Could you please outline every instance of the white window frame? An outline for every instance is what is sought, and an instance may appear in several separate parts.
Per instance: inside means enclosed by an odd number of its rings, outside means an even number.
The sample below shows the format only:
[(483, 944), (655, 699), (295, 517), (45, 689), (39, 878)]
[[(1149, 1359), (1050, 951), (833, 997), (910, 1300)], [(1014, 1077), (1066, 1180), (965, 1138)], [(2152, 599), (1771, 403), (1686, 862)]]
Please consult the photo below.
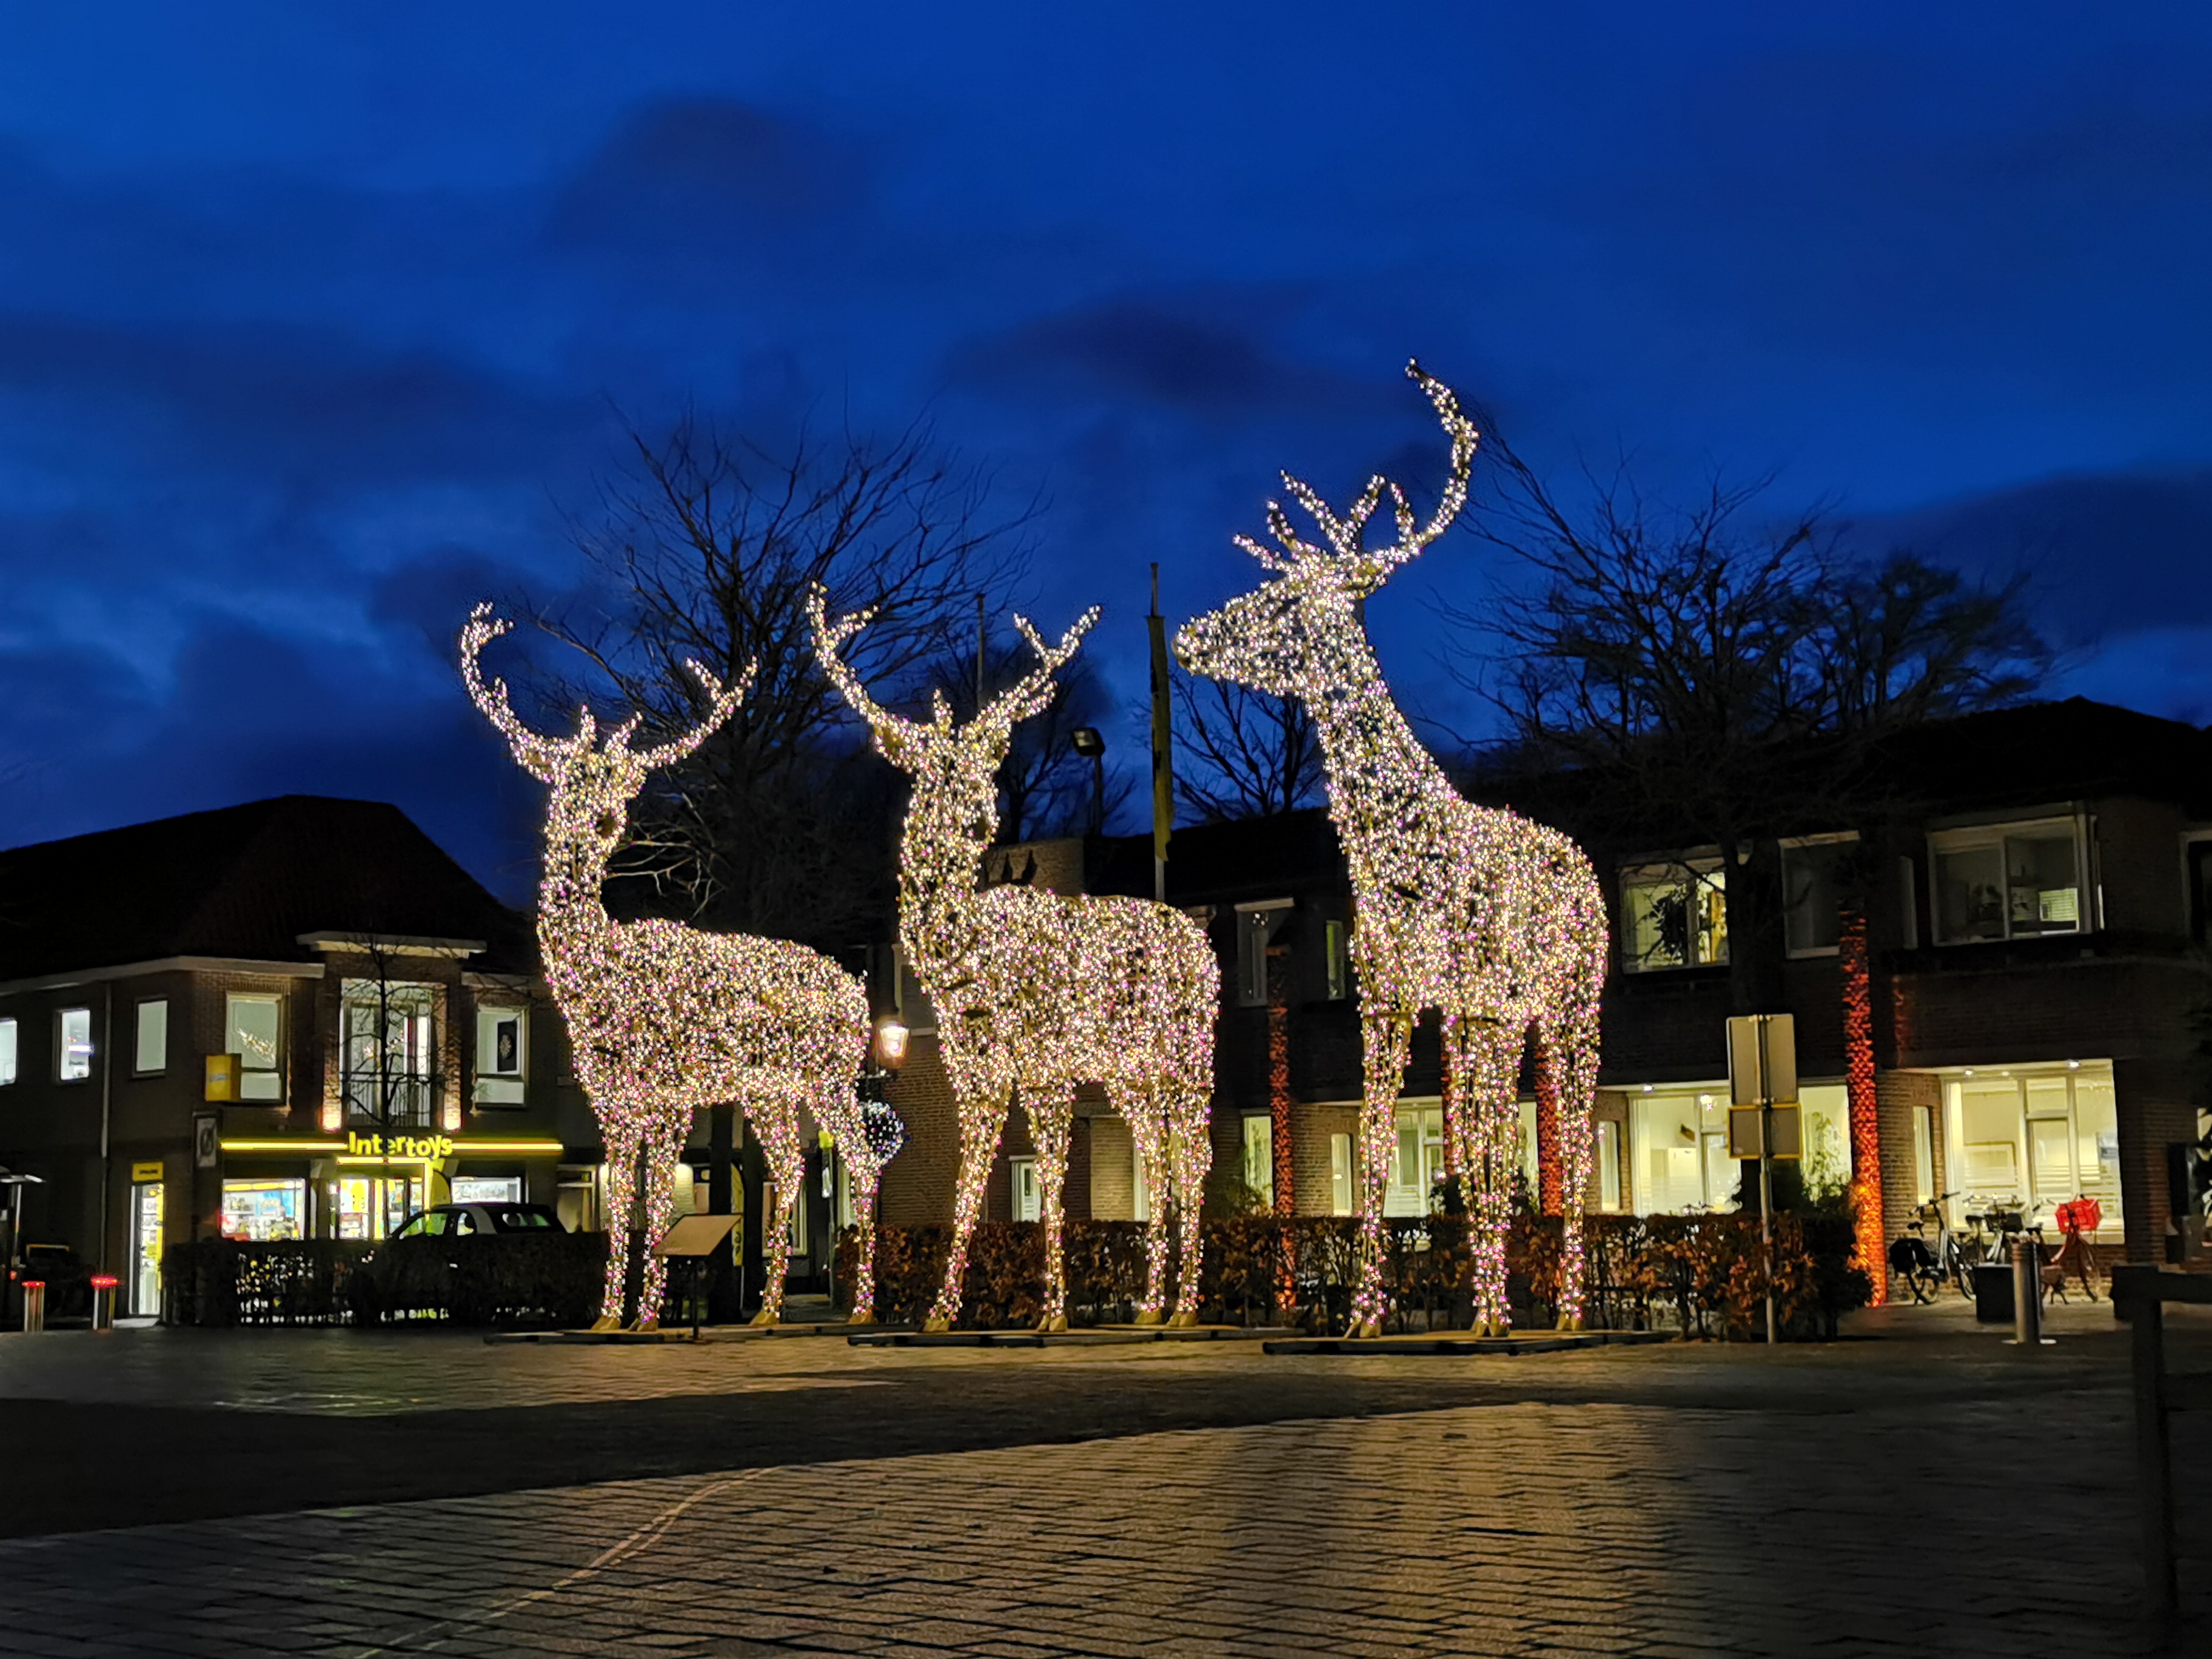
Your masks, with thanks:
[(0, 1086), (11, 1086), (18, 1080), (20, 1056), (20, 1030), (18, 1019), (14, 1016), (0, 1017)]
[[(138, 1077), (161, 1076), (167, 1071), (169, 998), (164, 997), (142, 999), (137, 1001), (134, 1022), (133, 1075)], [(149, 1012), (154, 1024), (157, 1029), (156, 1052), (153, 1065), (147, 1064)]]
[(1622, 1213), (1627, 1206), (1623, 1179), (1622, 1123), (1611, 1119), (1599, 1119), (1595, 1127), (1595, 1158), (1598, 1188), (1597, 1209), (1603, 1213)]
[(1843, 845), (1858, 842), (1860, 836), (1856, 830), (1782, 838), (1779, 842), (1783, 882), (1783, 917), (1785, 953), (1787, 959), (1810, 959), (1838, 955), (1839, 945), (1794, 947), (1789, 944), (1790, 908), (1789, 897), (1789, 854), (1805, 848)]
[(1030, 1156), (1009, 1157), (1009, 1217), (1013, 1221), (1037, 1221), (1042, 1219), (1042, 1190), (1035, 1158)]
[(1235, 964), (1237, 1004), (1242, 1007), (1264, 1006), (1267, 1003), (1267, 949), (1294, 902), (1287, 897), (1239, 903), (1235, 908), (1237, 931)]
[[(82, 1083), (91, 1079), (97, 1048), (92, 1033), (91, 1010), (88, 1006), (57, 1009), (55, 1016), (55, 1066), (57, 1081), (64, 1084)], [(72, 1072), (69, 1024), (73, 1016), (82, 1018), (84, 1052), (80, 1068)]]
[[(2075, 937), (2098, 932), (2101, 925), (2101, 887), (2093, 871), (2094, 826), (2089, 814), (2075, 810), (1931, 829), (1928, 836), (1929, 937), (1937, 946), (1988, 945), (2054, 937)], [(2002, 865), (2007, 840), (2063, 829), (2072, 837), (2075, 880), (2075, 922), (2071, 929), (2052, 927), (2031, 933), (2013, 933), (2008, 903), (2002, 908), (2004, 932), (1995, 938), (1946, 938), (1943, 933), (1942, 858), (1948, 854), (1996, 848)]]
[[(475, 1104), (495, 1109), (517, 1109), (526, 1104), (529, 1069), (529, 1009), (520, 1005), (477, 1003), (476, 1012), (476, 1048), (472, 1092)], [(516, 1025), (516, 1061), (510, 1071), (496, 1067), (496, 1042), (499, 1024), (511, 1019)]]
[(1246, 1114), (1241, 1120), (1241, 1175), (1244, 1182), (1261, 1200), (1261, 1209), (1273, 1210), (1274, 1185), (1273, 1120), (1266, 1114)]
[[(437, 1127), (444, 1081), (441, 1075), (443, 988), (429, 982), (360, 977), (342, 981), (339, 1002), (339, 1081), (346, 1121), (357, 1124), (391, 1123), (394, 1127), (427, 1129)], [(382, 1059), (397, 1034), (401, 1053), (397, 1066)], [(379, 1083), (398, 1085), (389, 1099), (376, 1097)], [(380, 1016), (386, 1023), (381, 1031), (355, 1027), (357, 1018), (373, 1028)], [(416, 1063), (408, 1063), (405, 1050), (416, 1049)]]
[[(287, 1046), (287, 997), (280, 992), (233, 992), (226, 993), (224, 1006), (224, 1042), (228, 1048), (238, 1028), (234, 1012), (239, 1004), (270, 1005), (276, 1010), (276, 1033), (270, 1065), (264, 1066), (252, 1064), (254, 1058), (240, 1045), (234, 1051), (239, 1053), (238, 1100), (244, 1104), (283, 1104), (286, 1097), (284, 1061)], [(248, 1092), (258, 1079), (273, 1079), (273, 1092), (258, 1093)]]
[[(1678, 855), (1649, 857), (1623, 863), (1618, 872), (1620, 918), (1619, 951), (1623, 974), (1664, 973), (1725, 966), (1729, 960), (1726, 946), (1726, 867), (1717, 849), (1695, 849)], [(1674, 963), (1638, 961), (1631, 953), (1631, 889), (1671, 884), (1687, 888), (1693, 894), (1715, 874), (1720, 875), (1721, 917), (1723, 932), (1722, 954), (1710, 959), (1696, 958)], [(1694, 911), (1687, 925), (1686, 945), (1694, 953), (1699, 934)]]

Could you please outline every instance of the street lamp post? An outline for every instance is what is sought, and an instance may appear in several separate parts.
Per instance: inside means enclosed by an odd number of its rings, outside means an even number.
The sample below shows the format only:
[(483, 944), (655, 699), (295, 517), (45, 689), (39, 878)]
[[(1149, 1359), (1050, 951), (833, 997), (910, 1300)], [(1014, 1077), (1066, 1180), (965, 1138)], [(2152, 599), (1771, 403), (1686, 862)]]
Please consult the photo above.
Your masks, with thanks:
[(1069, 737), (1076, 754), (1091, 760), (1093, 773), (1093, 787), (1088, 831), (1093, 835), (1103, 834), (1105, 812), (1105, 792), (1103, 759), (1106, 746), (1103, 734), (1097, 728), (1085, 726), (1073, 729)]

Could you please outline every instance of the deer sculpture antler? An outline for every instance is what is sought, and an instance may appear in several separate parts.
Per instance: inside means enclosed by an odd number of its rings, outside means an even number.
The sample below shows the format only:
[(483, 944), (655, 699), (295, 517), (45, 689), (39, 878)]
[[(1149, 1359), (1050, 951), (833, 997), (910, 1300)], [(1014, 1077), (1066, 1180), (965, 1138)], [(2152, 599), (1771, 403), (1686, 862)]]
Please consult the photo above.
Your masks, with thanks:
[[(598, 736), (598, 725), (588, 707), (580, 709), (576, 733), (568, 738), (555, 738), (533, 731), (514, 711), (504, 678), (483, 679), (479, 659), (483, 647), (512, 629), (512, 622), (495, 617), (492, 602), (484, 600), (473, 608), (459, 641), (460, 672), (471, 697), (485, 716), (508, 740), (518, 763), (542, 781), (551, 781), (565, 763), (592, 749)], [(685, 667), (699, 683), (708, 703), (705, 718), (690, 730), (665, 743), (633, 753), (640, 766), (650, 769), (672, 764), (695, 751), (739, 707), (755, 677), (758, 662), (750, 662), (734, 680), (726, 684), (696, 659), (686, 659)], [(639, 713), (606, 733), (604, 752), (627, 751), (643, 720)]]
[[(1398, 483), (1375, 474), (1343, 515), (1336, 515), (1316, 489), (1286, 471), (1282, 475), (1285, 490), (1316, 522), (1326, 546), (1299, 537), (1280, 502), (1271, 500), (1266, 507), (1268, 531), (1280, 547), (1279, 552), (1248, 536), (1237, 535), (1235, 542), (1267, 569), (1280, 573), (1307, 559), (1332, 558), (1349, 562), (1367, 587), (1379, 585), (1391, 572), (1411, 559), (1448, 528), (1465, 504), (1479, 434), (1449, 386), (1409, 360), (1406, 372), (1426, 393), (1452, 443), (1449, 477), (1434, 516), (1423, 526)], [(1369, 549), (1362, 544), (1366, 524), (1386, 493), (1391, 499), (1399, 540), (1389, 548)]]

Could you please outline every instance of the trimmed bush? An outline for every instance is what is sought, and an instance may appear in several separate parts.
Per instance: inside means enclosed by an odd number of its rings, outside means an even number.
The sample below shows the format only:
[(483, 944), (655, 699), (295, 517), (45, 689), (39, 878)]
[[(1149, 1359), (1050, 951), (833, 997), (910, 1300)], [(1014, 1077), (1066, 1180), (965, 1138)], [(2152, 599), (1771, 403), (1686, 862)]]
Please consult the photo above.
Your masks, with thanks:
[(217, 1238), (170, 1245), (163, 1253), (165, 1317), (173, 1323), (203, 1326), (325, 1324), (350, 1317), (352, 1281), (373, 1246), (362, 1241), (313, 1239), (248, 1243)]

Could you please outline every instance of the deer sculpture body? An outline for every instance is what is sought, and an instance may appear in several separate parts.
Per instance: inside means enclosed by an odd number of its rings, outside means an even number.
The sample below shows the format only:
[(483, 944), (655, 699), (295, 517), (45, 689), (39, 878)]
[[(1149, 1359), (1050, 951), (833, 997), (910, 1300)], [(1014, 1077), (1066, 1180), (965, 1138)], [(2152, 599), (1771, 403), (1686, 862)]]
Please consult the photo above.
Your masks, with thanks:
[[(632, 1209), (641, 1164), (648, 1242), (672, 1219), (674, 1170), (698, 1108), (740, 1103), (755, 1122), (776, 1188), (775, 1210), (762, 1218), (768, 1271), (757, 1325), (779, 1320), (788, 1258), (788, 1208), (804, 1181), (803, 1112), (837, 1134), (860, 1121), (855, 1087), (868, 1039), (868, 1006), (862, 982), (815, 951), (788, 941), (702, 932), (668, 921), (615, 921), (601, 898), (609, 860), (625, 834), (628, 810), (651, 771), (686, 757), (728, 718), (741, 699), (751, 672), (725, 687), (696, 661), (688, 665), (708, 695), (707, 717), (690, 732), (657, 747), (634, 750), (635, 718), (600, 736), (588, 708), (570, 738), (551, 738), (529, 730), (514, 713), (504, 681), (482, 678), (481, 649), (511, 626), (478, 605), (460, 638), (460, 670), (472, 700), (507, 740), (520, 766), (549, 787), (538, 929), (547, 977), (568, 1032), (576, 1071), (601, 1130), (605, 1157), (610, 1249), (599, 1328), (622, 1322)], [(866, 1230), (878, 1167), (863, 1135), (842, 1142)], [(666, 1264), (649, 1253), (644, 1261), (638, 1323), (657, 1323)], [(868, 1319), (873, 1275), (861, 1272), (854, 1318)], [(873, 1261), (864, 1230), (862, 1262)]]
[[(1352, 1316), (1356, 1332), (1378, 1335), (1383, 1314), (1381, 1207), (1395, 1140), (1395, 1112), (1415, 1024), (1431, 1008), (1440, 1012), (1445, 1075), (1446, 1158), (1471, 1187), (1479, 1328), (1503, 1332), (1508, 1322), (1504, 1263), (1521, 1062), (1532, 1031), (1537, 1050), (1540, 1145), (1547, 1173), (1556, 1168), (1565, 1225), (1558, 1307), (1563, 1328), (1580, 1326), (1583, 1284), (1581, 1218), (1591, 1157), (1591, 1111), (1598, 1062), (1598, 1005), (1609, 946), (1602, 897), (1588, 859), (1569, 838), (1511, 812), (1477, 806), (1459, 795), (1394, 704), (1366, 636), (1361, 603), (1448, 526), (1464, 503), (1477, 435), (1447, 386), (1409, 364), (1451, 439), (1450, 475), (1434, 518), (1421, 526), (1397, 485), (1376, 477), (1341, 518), (1304, 483), (1285, 474), (1286, 489), (1320, 526), (1319, 543), (1301, 538), (1278, 503), (1267, 507), (1273, 549), (1245, 536), (1237, 541), (1274, 575), (1255, 590), (1179, 629), (1175, 648), (1186, 668), (1304, 702), (1318, 728), (1332, 818), (1347, 859), (1356, 907), (1350, 946), (1360, 996), (1364, 1064), (1359, 1203), (1364, 1250)], [(1363, 529), (1387, 493), (1399, 535), (1389, 548), (1366, 548)]]
[(1035, 1138), (1046, 1248), (1046, 1297), (1040, 1328), (1066, 1328), (1061, 1233), (1068, 1144), (1078, 1085), (1096, 1082), (1127, 1122), (1152, 1200), (1142, 1322), (1158, 1322), (1164, 1312), (1170, 1200), (1181, 1218), (1181, 1267), (1173, 1322), (1196, 1323), (1199, 1196), (1212, 1156), (1206, 1130), (1219, 970), (1202, 929), (1179, 912), (1147, 900), (1103, 896), (1063, 896), (1019, 885), (979, 886), (1000, 818), (995, 775), (1018, 722), (1048, 706), (1057, 670), (1071, 657), (1098, 613), (1092, 610), (1049, 647), (1022, 617), (1016, 623), (1040, 659), (1032, 672), (962, 725), (940, 691), (929, 721), (908, 720), (878, 706), (838, 653), (869, 619), (866, 613), (830, 621), (817, 588), (810, 610), (821, 661), (844, 697), (871, 727), (877, 748), (914, 782), (901, 848), (900, 936), (905, 955), (936, 1012), (941, 1054), (959, 1109), (962, 1145), (951, 1254), (929, 1326), (945, 1329), (957, 1315), (969, 1239), (1017, 1089)]

